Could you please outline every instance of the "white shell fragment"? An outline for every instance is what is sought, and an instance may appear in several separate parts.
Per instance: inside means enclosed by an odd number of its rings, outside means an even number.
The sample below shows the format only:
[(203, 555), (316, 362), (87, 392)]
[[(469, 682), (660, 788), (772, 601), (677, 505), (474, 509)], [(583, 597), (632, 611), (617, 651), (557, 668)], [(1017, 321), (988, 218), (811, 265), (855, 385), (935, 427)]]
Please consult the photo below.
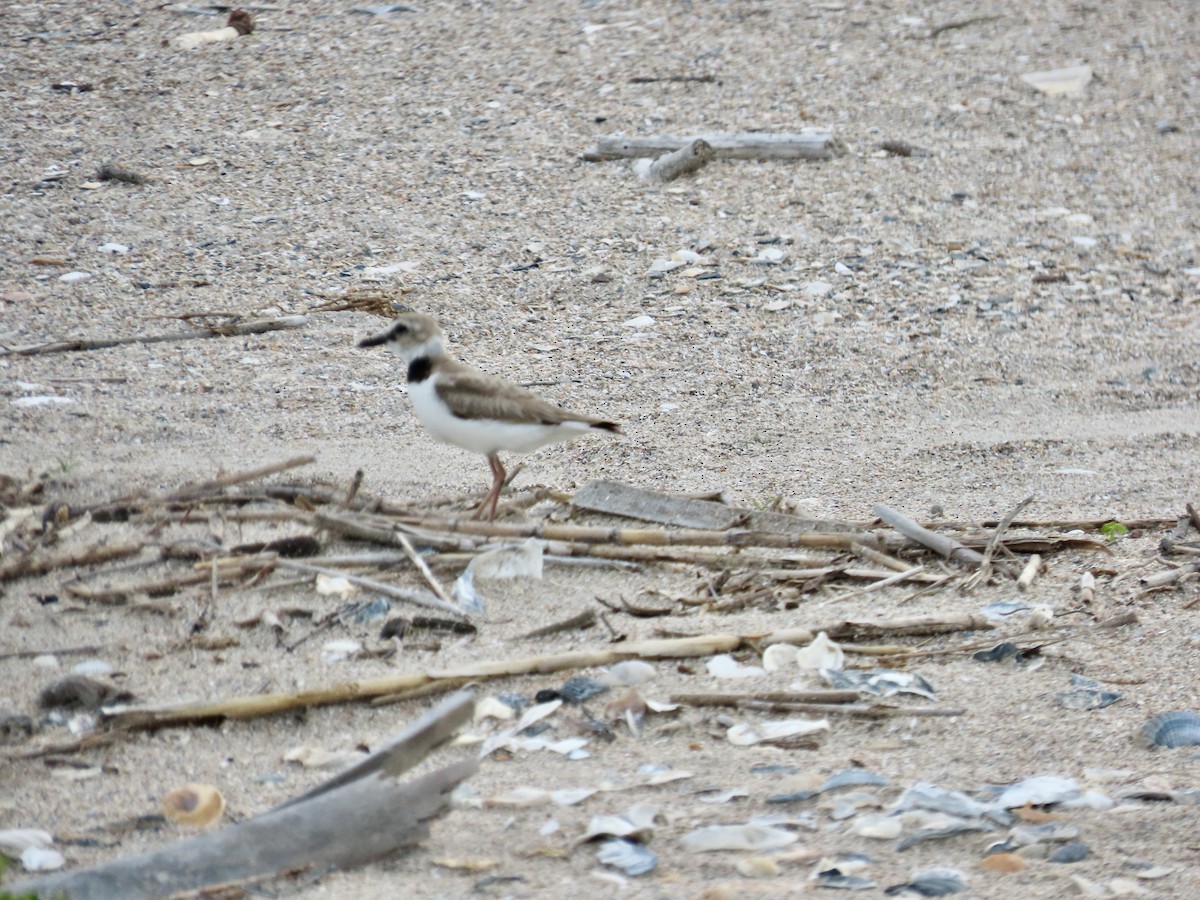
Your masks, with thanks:
[(1048, 805), (1076, 799), (1080, 796), (1079, 784), (1075, 779), (1058, 776), (1047, 775), (1030, 778), (1011, 786), (1001, 793), (995, 802), (998, 807), (1009, 809), (1017, 808), (1030, 804), (1037, 806)]
[(336, 596), (343, 600), (347, 599), (358, 590), (349, 580), (344, 577), (327, 575), (322, 573), (317, 575), (315, 584), (317, 593), (323, 596)]
[(1081, 65), (1058, 69), (1024, 73), (1019, 76), (1024, 83), (1045, 94), (1052, 95), (1080, 94), (1094, 76), (1090, 66)]
[(844, 668), (845, 657), (844, 652), (840, 646), (828, 637), (827, 633), (822, 631), (816, 637), (809, 645), (798, 650), (795, 657), (795, 663), (798, 668), (806, 670), (840, 670)]
[(622, 839), (615, 839), (604, 842), (597, 854), (599, 863), (620, 869), (628, 876), (635, 877), (647, 874), (653, 871), (657, 865), (657, 855), (643, 844)]
[(784, 668), (794, 666), (799, 648), (791, 644), (779, 643), (767, 647), (762, 657), (763, 669), (767, 672), (774, 672)]
[(742, 825), (722, 825), (702, 827), (683, 836), (680, 842), (685, 852), (696, 853), (728, 850), (737, 851), (764, 851), (788, 846), (798, 841), (798, 834), (781, 828), (747, 823)]
[(729, 654), (721, 654), (710, 658), (706, 664), (706, 668), (710, 675), (718, 678), (739, 679), (759, 677), (766, 674), (763, 668), (752, 666), (744, 666), (739, 663)]
[(64, 856), (54, 849), (39, 847), (28, 847), (20, 853), (20, 860), (23, 870), (30, 872), (42, 872), (55, 871), (62, 868), (67, 864)]
[(656, 668), (651, 664), (641, 660), (625, 660), (610, 667), (606, 673), (608, 677), (602, 680), (612, 684), (635, 686), (643, 684), (653, 679), (656, 674)]
[(812, 720), (806, 719), (789, 719), (789, 720), (755, 723), (738, 723), (729, 728), (726, 735), (728, 741), (736, 746), (745, 746), (786, 740), (795, 737), (829, 730), (829, 719)]
[(659, 810), (655, 805), (647, 803), (637, 803), (621, 814), (601, 814), (593, 816), (584, 834), (575, 840), (576, 844), (587, 842), (598, 837), (631, 838), (642, 841), (648, 840), (653, 836), (654, 822)]

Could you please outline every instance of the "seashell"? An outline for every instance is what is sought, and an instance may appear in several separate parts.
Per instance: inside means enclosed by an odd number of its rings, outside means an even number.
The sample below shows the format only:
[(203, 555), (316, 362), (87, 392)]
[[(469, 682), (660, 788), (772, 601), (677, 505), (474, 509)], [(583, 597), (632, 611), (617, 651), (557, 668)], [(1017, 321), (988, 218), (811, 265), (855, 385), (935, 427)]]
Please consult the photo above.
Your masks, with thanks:
[(832, 774), (820, 786), (819, 791), (823, 793), (828, 791), (846, 787), (869, 786), (885, 786), (890, 782), (886, 777), (872, 772), (860, 769), (852, 769)]
[(895, 839), (902, 833), (904, 824), (901, 818), (894, 816), (878, 814), (858, 816), (851, 825), (852, 833), (864, 837), (879, 839)]
[(904, 792), (895, 806), (898, 811), (913, 810), (926, 810), (966, 818), (981, 817), (986, 815), (993, 809), (990, 805), (982, 803), (961, 792), (941, 788), (925, 782), (918, 782)]
[(991, 871), (1005, 873), (1017, 872), (1027, 868), (1028, 864), (1022, 857), (1010, 852), (999, 852), (986, 856), (979, 864), (980, 868)]
[(772, 672), (795, 665), (798, 648), (791, 644), (779, 643), (767, 647), (763, 654), (762, 661), (762, 667), (767, 672)]
[(1005, 789), (996, 799), (996, 805), (1001, 808), (1011, 809), (1028, 805), (1043, 806), (1075, 799), (1080, 796), (1079, 783), (1073, 778), (1049, 775), (1026, 779)]
[(679, 841), (685, 851), (691, 853), (709, 852), (725, 850), (746, 851), (761, 851), (786, 847), (798, 841), (798, 834), (777, 827), (751, 824), (741, 825), (719, 825), (702, 827), (683, 836)]
[(877, 669), (868, 671), (847, 671), (823, 670), (821, 674), (825, 681), (832, 687), (838, 689), (852, 689), (875, 696), (888, 697), (898, 693), (906, 693), (936, 701), (936, 692), (930, 683), (924, 678), (914, 673), (888, 669)]
[(503, 721), (508, 721), (515, 718), (517, 710), (510, 705), (495, 697), (483, 697), (476, 701), (473, 716), (473, 721), (478, 722), (484, 719), (491, 718)]
[(1139, 734), (1141, 741), (1149, 746), (1157, 746), (1173, 748), (1200, 744), (1200, 715), (1190, 711), (1178, 711), (1159, 714), (1153, 717), (1144, 725)]
[(643, 684), (653, 679), (656, 674), (656, 668), (651, 664), (641, 660), (626, 660), (609, 667), (608, 674), (615, 684), (634, 686)]
[(162, 799), (162, 807), (165, 817), (175, 824), (198, 828), (206, 828), (218, 822), (225, 810), (225, 799), (217, 788), (207, 784), (193, 783), (171, 791)]
[(1067, 709), (1079, 709), (1084, 710), (1101, 709), (1111, 705), (1122, 699), (1122, 695), (1115, 692), (1082, 688), (1056, 692), (1055, 697), (1060, 706)]
[(1011, 830), (1008, 843), (1017, 847), (1043, 843), (1062, 843), (1072, 841), (1079, 836), (1080, 831), (1077, 826), (1065, 823), (1052, 822), (1039, 825), (1024, 825), (1016, 826)]
[(66, 859), (61, 853), (50, 848), (32, 846), (24, 849), (20, 854), (20, 860), (23, 870), (30, 872), (42, 872), (55, 871), (62, 868), (66, 865)]
[(596, 856), (599, 862), (619, 869), (629, 876), (635, 877), (651, 873), (657, 867), (657, 855), (643, 844), (621, 839), (613, 839), (602, 844)]
[(609, 686), (585, 676), (576, 676), (567, 680), (557, 691), (565, 702), (579, 704), (599, 694), (610, 690)]
[(764, 669), (754, 666), (743, 666), (739, 663), (729, 654), (721, 654), (710, 658), (706, 664), (706, 668), (710, 675), (719, 678), (747, 678), (758, 677), (766, 674)]
[(769, 857), (759, 856), (751, 856), (737, 861), (736, 870), (745, 877), (752, 878), (772, 877), (779, 874), (780, 868), (777, 862)]
[(807, 647), (798, 650), (795, 657), (795, 663), (798, 668), (809, 670), (840, 670), (844, 668), (844, 653), (841, 647), (829, 638), (826, 632), (821, 631)]
[(808, 719), (791, 719), (754, 724), (748, 723), (736, 724), (729, 728), (726, 735), (729, 742), (737, 746), (746, 746), (763, 743), (780, 741), (829, 729), (829, 719), (812, 720)]
[(654, 821), (658, 814), (658, 807), (647, 803), (639, 803), (632, 806), (622, 814), (601, 814), (593, 816), (585, 833), (574, 841), (576, 845), (592, 840), (598, 837), (629, 838), (642, 841), (650, 839), (653, 835)]
[(315, 585), (318, 594), (325, 596), (336, 596), (344, 600), (348, 598), (357, 591), (357, 587), (343, 576), (332, 576), (322, 573), (317, 575)]
[(926, 897), (937, 897), (965, 891), (967, 887), (964, 875), (955, 869), (941, 868), (934, 868), (918, 872), (908, 883), (886, 887), (885, 894), (889, 895), (910, 892)]
[(1048, 858), (1049, 862), (1064, 863), (1072, 863), (1084, 860), (1090, 855), (1090, 848), (1084, 842), (1074, 841), (1062, 846), (1049, 854)]
[(960, 835), (961, 834), (988, 830), (989, 826), (980, 821), (957, 820), (948, 822), (940, 827), (930, 827), (924, 828), (906, 838), (901, 839), (896, 845), (896, 850), (902, 852), (924, 842)]

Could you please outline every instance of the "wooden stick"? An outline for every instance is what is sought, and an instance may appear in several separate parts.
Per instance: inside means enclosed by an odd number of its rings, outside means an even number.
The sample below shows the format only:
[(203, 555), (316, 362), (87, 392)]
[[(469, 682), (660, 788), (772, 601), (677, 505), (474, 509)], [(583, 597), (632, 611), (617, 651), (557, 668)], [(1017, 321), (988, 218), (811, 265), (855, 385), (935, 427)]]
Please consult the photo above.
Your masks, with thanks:
[(641, 178), (662, 183), (674, 180), (684, 175), (697, 171), (708, 163), (714, 157), (713, 148), (706, 141), (698, 138), (647, 163), (644, 158), (635, 159), (634, 170)]
[(313, 456), (306, 455), (289, 459), (279, 463), (271, 464), (253, 469), (218, 477), (207, 481), (187, 485), (157, 499), (159, 502), (170, 503), (192, 499), (200, 495), (214, 493), (227, 487), (261, 479), (281, 472), (311, 464), (317, 459)]
[(905, 572), (911, 568), (911, 564), (863, 544), (856, 543), (851, 545), (851, 552), (869, 561), (898, 572)]
[(861, 533), (767, 533), (735, 529), (720, 531), (685, 529), (674, 530), (651, 528), (636, 529), (550, 524), (509, 524), (462, 519), (408, 518), (400, 519), (403, 524), (440, 531), (511, 539), (516, 538), (537, 537), (544, 540), (559, 540), (574, 542), (668, 546), (695, 546), (768, 547), (782, 549), (800, 548), (838, 550), (849, 549), (851, 544), (865, 540), (874, 540), (874, 536)]
[(418, 689), (437, 692), (439, 682), (461, 686), (463, 680), (482, 681), (494, 678), (547, 673), (612, 664), (627, 659), (659, 659), (692, 658), (733, 651), (744, 646), (758, 648), (774, 643), (810, 643), (821, 630), (836, 638), (885, 634), (910, 635), (936, 634), (964, 630), (987, 630), (993, 627), (984, 615), (961, 614), (942, 618), (930, 616), (891, 620), (840, 620), (812, 629), (795, 628), (764, 634), (717, 634), (638, 641), (515, 659), (481, 661), (450, 668), (364, 679), (296, 693), (259, 694), (158, 706), (120, 707), (103, 710), (111, 726), (141, 730), (226, 719), (250, 719), (306, 707), (361, 701)]
[(54, 656), (87, 655), (100, 653), (106, 649), (106, 645), (87, 645), (83, 646), (34, 650), (23, 650), (0, 652), (0, 660), (34, 658), (41, 656)]
[(458, 604), (452, 599), (421, 557), (417, 553), (407, 538), (401, 532), (396, 532), (395, 537), (406, 555), (434, 592), (448, 607), (459, 609)]
[(914, 520), (883, 504), (877, 503), (872, 506), (873, 513), (884, 522), (911, 539), (933, 550), (945, 558), (973, 567), (979, 567), (984, 560), (984, 556), (949, 537), (935, 533), (921, 526)]
[(655, 157), (676, 150), (698, 139), (703, 140), (711, 146), (715, 158), (742, 159), (787, 159), (828, 160), (846, 154), (848, 147), (830, 132), (814, 131), (810, 133), (789, 134), (743, 133), (712, 133), (680, 137), (665, 135), (638, 137), (611, 135), (598, 138), (595, 146), (584, 153), (584, 161), (598, 161), (642, 157)]
[(64, 552), (42, 557), (31, 554), (24, 555), (0, 567), (0, 583), (25, 577), (43, 575), (60, 568), (77, 568), (100, 564), (140, 554), (147, 546), (143, 543), (124, 542), (108, 545), (101, 544), (93, 546), (80, 551)]
[(861, 697), (860, 692), (853, 690), (844, 690), (822, 689), (823, 690), (772, 692), (733, 693), (685, 693), (671, 695), (669, 702), (698, 707), (736, 707), (745, 701), (757, 701), (771, 703), (816, 703), (827, 705), (857, 703)]
[(1190, 501), (1185, 507), (1189, 518), (1194, 529), (1200, 532), (1200, 512)]
[(815, 703), (782, 703), (748, 700), (739, 703), (737, 708), (776, 712), (800, 712), (816, 715), (846, 715), (869, 718), (883, 718), (891, 716), (899, 716), (954, 717), (963, 715), (965, 710), (958, 708), (947, 708), (923, 706), (903, 707), (869, 703), (844, 705)]
[(1200, 559), (1180, 566), (1172, 570), (1148, 576), (1138, 580), (1144, 588), (1152, 589), (1176, 583), (1192, 574), (1200, 572)]
[(200, 330), (170, 333), (163, 335), (142, 335), (110, 339), (89, 339), (71, 340), (35, 345), (0, 349), (0, 357), (12, 355), (27, 356), (56, 353), (97, 350), (133, 344), (147, 344), (254, 334), (304, 327), (307, 323), (306, 316), (296, 315), (242, 323), (210, 326)]

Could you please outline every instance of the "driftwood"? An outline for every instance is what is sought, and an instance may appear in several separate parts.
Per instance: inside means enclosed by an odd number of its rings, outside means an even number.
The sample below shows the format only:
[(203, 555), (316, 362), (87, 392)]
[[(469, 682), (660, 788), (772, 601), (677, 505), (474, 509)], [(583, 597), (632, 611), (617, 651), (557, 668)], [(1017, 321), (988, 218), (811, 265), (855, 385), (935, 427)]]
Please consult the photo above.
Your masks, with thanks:
[(212, 834), (195, 837), (156, 850), (82, 870), (57, 874), (5, 886), (6, 895), (95, 900), (131, 900), (245, 884), (286, 874), (292, 877), (301, 872), (320, 873), (331, 868), (350, 868), (387, 857), (427, 836), (429, 821), (447, 810), (450, 792), (479, 768), (476, 760), (461, 760), (408, 783), (394, 779), (421, 761), (433, 748), (447, 740), (470, 716), (473, 706), (471, 694), (461, 693), (445, 701), (357, 765), (309, 791), (269, 811)]
[(950, 537), (930, 531), (910, 518), (887, 506), (878, 503), (873, 505), (872, 511), (879, 519), (916, 542), (931, 549), (949, 560), (959, 562), (973, 568), (979, 567), (985, 560), (984, 556)]
[(40, 557), (35, 554), (23, 555), (0, 567), (0, 583), (20, 578), (41, 575), (62, 568), (73, 568), (99, 564), (140, 554), (146, 548), (144, 543), (124, 542), (110, 545), (101, 544), (76, 552), (60, 552), (52, 555)]
[(991, 630), (993, 626), (984, 615), (963, 614), (945, 617), (921, 616), (890, 620), (837, 620), (822, 626), (749, 634), (715, 634), (622, 643), (544, 655), (469, 663), (445, 669), (389, 675), (352, 681), (306, 691), (247, 695), (158, 706), (107, 707), (102, 713), (111, 727), (144, 730), (229, 719), (250, 719), (313, 706), (362, 701), (418, 690), (434, 694), (440, 681), (447, 689), (461, 685), (464, 679), (475, 681), (609, 665), (628, 659), (666, 659), (693, 658), (731, 652), (743, 647), (757, 649), (775, 643), (808, 644), (823, 630), (832, 638), (870, 638), (882, 635), (933, 635), (966, 630)]
[(667, 182), (698, 170), (707, 164), (713, 157), (713, 149), (704, 139), (696, 139), (674, 151), (665, 154), (649, 162), (644, 158), (639, 158), (634, 161), (634, 171), (641, 177), (647, 180), (659, 182)]
[(257, 334), (303, 327), (308, 323), (302, 314), (247, 322), (211, 326), (196, 330), (177, 332), (160, 335), (143, 335), (106, 339), (88, 339), (68, 340), (42, 344), (0, 349), (0, 357), (11, 355), (27, 356), (65, 352), (90, 351), (134, 344), (147, 344)]
[(826, 130), (787, 134), (771, 134), (754, 132), (701, 134), (684, 137), (665, 135), (638, 137), (611, 135), (598, 138), (595, 146), (584, 153), (584, 161), (604, 161), (643, 157), (656, 157), (681, 149), (699, 138), (711, 146), (714, 158), (738, 159), (811, 160), (815, 161), (828, 160), (845, 154), (848, 149), (843, 141)]
[(722, 531), (737, 528), (773, 533), (808, 533), (863, 534), (869, 544), (878, 543), (860, 527), (848, 522), (810, 519), (774, 512), (732, 507), (723, 503), (697, 499), (640, 488), (607, 480), (595, 480), (586, 484), (571, 500), (572, 505), (586, 510), (684, 528)]

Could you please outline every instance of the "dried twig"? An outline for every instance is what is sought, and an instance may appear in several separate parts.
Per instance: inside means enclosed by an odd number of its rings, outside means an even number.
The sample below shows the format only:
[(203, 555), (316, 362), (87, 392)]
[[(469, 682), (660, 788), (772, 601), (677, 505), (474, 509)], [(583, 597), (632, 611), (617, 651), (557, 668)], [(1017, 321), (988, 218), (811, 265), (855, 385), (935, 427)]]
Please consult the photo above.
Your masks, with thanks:
[(247, 322), (212, 326), (197, 330), (171, 333), (160, 335), (141, 335), (109, 339), (90, 339), (68, 340), (42, 344), (0, 349), (0, 357), (11, 355), (27, 356), (65, 352), (90, 351), (134, 344), (147, 344), (255, 334), (304, 327), (307, 323), (305, 316), (297, 315)]

